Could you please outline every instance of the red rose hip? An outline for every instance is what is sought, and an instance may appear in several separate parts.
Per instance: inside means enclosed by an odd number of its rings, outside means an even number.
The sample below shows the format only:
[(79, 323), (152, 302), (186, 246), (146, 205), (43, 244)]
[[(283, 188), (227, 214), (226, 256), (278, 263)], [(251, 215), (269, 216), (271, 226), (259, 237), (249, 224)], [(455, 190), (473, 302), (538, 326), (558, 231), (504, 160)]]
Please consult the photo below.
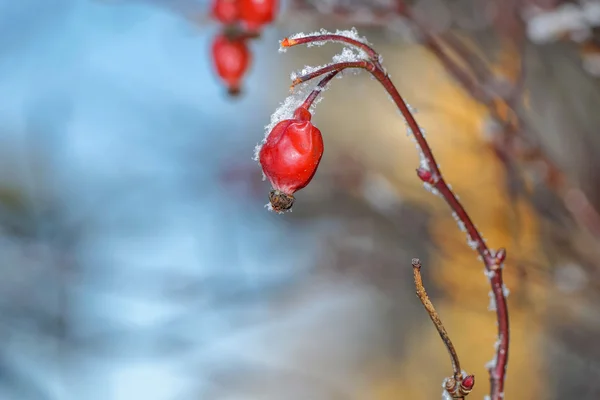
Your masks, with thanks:
[(231, 95), (239, 94), (240, 91), (241, 81), (249, 66), (251, 58), (250, 52), (245, 41), (241, 39), (229, 39), (224, 35), (220, 35), (215, 38), (212, 47), (212, 54), (214, 65), (219, 76), (226, 84)]
[(222, 23), (227, 25), (232, 24), (238, 21), (240, 8), (239, 5), (239, 0), (213, 0), (211, 7), (211, 14), (212, 18)]
[(258, 31), (263, 26), (272, 22), (278, 9), (279, 4), (278, 0), (240, 0), (240, 18), (245, 24), (249, 31)]
[(269, 180), (273, 188), (269, 196), (271, 205), (274, 211), (282, 212), (291, 208), (294, 201), (294, 193), (308, 185), (313, 177), (321, 160), (324, 148), (321, 132), (311, 122), (311, 114), (306, 108), (300, 107), (295, 111), (293, 118), (279, 122), (268, 135), (259, 153), (259, 161), (265, 175)]

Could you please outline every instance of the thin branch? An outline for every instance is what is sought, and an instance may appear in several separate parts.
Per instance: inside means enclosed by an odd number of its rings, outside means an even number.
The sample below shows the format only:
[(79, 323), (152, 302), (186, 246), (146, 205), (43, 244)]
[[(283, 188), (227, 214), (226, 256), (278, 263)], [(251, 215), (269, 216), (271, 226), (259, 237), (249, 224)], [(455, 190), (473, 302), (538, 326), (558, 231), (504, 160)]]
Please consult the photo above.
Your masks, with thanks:
[(324, 74), (328, 72), (335, 71), (339, 72), (344, 69), (351, 68), (358, 68), (367, 69), (369, 65), (368, 61), (357, 61), (355, 62), (343, 62), (335, 64), (328, 65), (324, 67), (305, 75), (300, 76), (294, 79), (290, 88), (292, 90), (298, 85), (302, 83), (315, 78)]
[(321, 35), (312, 35), (294, 38), (284, 38), (281, 42), (281, 47), (285, 48), (294, 46), (296, 45), (327, 41), (332, 42), (338, 42), (347, 44), (364, 51), (370, 58), (375, 58), (379, 55), (367, 44), (343, 35), (329, 34), (323, 34)]
[(453, 377), (444, 379), (444, 387), (453, 398), (458, 399), (462, 399), (472, 391), (475, 381), (474, 375), (463, 375), (460, 365), (458, 355), (446, 330), (439, 316), (427, 294), (423, 284), (420, 270), (421, 264), (419, 259), (413, 257), (412, 263), (416, 292), (417, 295), (424, 306), (437, 330), (450, 356), (453, 370)]
[(428, 296), (424, 287), (420, 271), (421, 267), (421, 263), (419, 259), (415, 258), (412, 261), (413, 272), (416, 289), (416, 293), (429, 315), (449, 353), (452, 365), (454, 378), (458, 380), (462, 378), (460, 363), (458, 356), (449, 336), (440, 318)]
[(325, 76), (312, 91), (308, 96), (301, 106), (302, 107), (308, 110), (319, 95), (324, 90), (327, 85), (341, 70), (335, 70), (329, 73), (329, 75)]

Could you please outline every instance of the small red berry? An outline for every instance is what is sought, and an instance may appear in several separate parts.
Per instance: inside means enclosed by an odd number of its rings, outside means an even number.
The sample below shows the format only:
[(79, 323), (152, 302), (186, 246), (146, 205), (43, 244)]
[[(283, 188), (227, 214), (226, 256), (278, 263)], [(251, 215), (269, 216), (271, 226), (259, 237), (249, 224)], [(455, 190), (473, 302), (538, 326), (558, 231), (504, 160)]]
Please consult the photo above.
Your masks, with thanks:
[(311, 122), (311, 114), (306, 108), (300, 107), (295, 111), (293, 118), (279, 122), (268, 135), (259, 153), (259, 161), (265, 175), (271, 183), (274, 190), (270, 191), (270, 202), (274, 211), (279, 212), (290, 209), (293, 205), (295, 192), (307, 186), (313, 177), (321, 160), (324, 148), (321, 132)]
[(278, 11), (279, 4), (278, 0), (240, 0), (240, 18), (245, 24), (249, 31), (258, 31), (262, 26), (270, 23), (274, 20), (276, 12)]
[(238, 39), (229, 39), (224, 35), (220, 35), (215, 38), (212, 47), (212, 55), (216, 70), (221, 79), (226, 83), (230, 94), (234, 95), (240, 93), (241, 80), (248, 68), (251, 60), (251, 54), (245, 41)]
[(467, 375), (463, 380), (461, 383), (461, 387), (463, 391), (467, 393), (473, 389), (475, 381), (474, 375)]
[(227, 25), (232, 24), (238, 21), (240, 12), (239, 0), (213, 0), (211, 7), (211, 16), (216, 20), (222, 23)]

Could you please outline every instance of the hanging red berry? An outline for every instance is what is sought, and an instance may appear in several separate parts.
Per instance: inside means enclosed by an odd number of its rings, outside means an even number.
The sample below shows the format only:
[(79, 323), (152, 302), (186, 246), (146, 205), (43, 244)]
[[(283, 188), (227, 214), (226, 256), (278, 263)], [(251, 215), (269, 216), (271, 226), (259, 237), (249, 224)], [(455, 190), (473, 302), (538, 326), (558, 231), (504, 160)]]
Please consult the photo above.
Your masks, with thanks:
[(211, 7), (211, 14), (212, 18), (222, 23), (227, 25), (232, 24), (238, 21), (239, 17), (239, 0), (213, 0)]
[(240, 91), (241, 81), (250, 64), (251, 58), (251, 54), (245, 41), (241, 39), (230, 39), (224, 35), (220, 35), (215, 38), (212, 47), (212, 54), (214, 65), (219, 76), (226, 84), (231, 95), (237, 95)]
[(283, 120), (276, 125), (267, 136), (266, 140), (259, 153), (259, 161), (265, 175), (271, 183), (273, 188), (269, 196), (271, 205), (274, 211), (281, 212), (291, 208), (294, 201), (294, 193), (308, 185), (315, 173), (320, 162), (324, 148), (321, 132), (311, 122), (311, 114), (306, 108), (300, 107), (294, 113), (293, 119)]
[(240, 0), (240, 18), (245, 24), (248, 30), (253, 31), (258, 31), (265, 25), (271, 23), (274, 19), (279, 6), (279, 0)]

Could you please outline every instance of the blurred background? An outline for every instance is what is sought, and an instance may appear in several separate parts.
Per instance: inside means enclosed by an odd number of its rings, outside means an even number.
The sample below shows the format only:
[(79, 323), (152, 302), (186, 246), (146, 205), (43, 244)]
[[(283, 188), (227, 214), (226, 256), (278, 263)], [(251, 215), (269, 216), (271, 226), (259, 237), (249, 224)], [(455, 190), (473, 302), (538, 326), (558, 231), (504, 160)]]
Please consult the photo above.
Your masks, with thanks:
[(312, 185), (299, 193), (293, 212), (275, 216), (264, 208), (270, 188), (252, 155), (274, 110), (287, 97), (291, 71), (328, 62), (341, 49), (335, 45), (277, 53), (280, 39), (295, 32), (357, 27), (383, 56), (386, 67), (424, 129), (446, 177), (492, 248), (507, 247), (506, 273), (512, 339), (505, 399), (596, 399), (600, 397), (600, 184), (600, 3), (596, 1), (522, 0), (288, 0), (277, 6), (274, 21), (260, 27), (260, 37), (243, 42), (250, 54), (240, 96), (232, 97), (215, 68), (218, 56), (210, 46), (226, 27), (210, 15), (209, 0), (0, 0), (0, 345), (0, 400), (219, 400), (440, 399), (442, 379), (452, 373), (446, 351), (414, 292), (410, 258), (421, 258), (425, 284), (455, 344), (464, 369), (478, 377), (472, 398), (482, 398), (489, 390), (485, 364), (493, 357), (496, 334), (495, 314), (489, 311), (488, 284), (482, 268), (443, 200), (425, 191), (414, 173), (419, 159), (399, 114), (377, 82), (362, 74), (333, 81), (313, 119), (324, 135), (326, 152)]

